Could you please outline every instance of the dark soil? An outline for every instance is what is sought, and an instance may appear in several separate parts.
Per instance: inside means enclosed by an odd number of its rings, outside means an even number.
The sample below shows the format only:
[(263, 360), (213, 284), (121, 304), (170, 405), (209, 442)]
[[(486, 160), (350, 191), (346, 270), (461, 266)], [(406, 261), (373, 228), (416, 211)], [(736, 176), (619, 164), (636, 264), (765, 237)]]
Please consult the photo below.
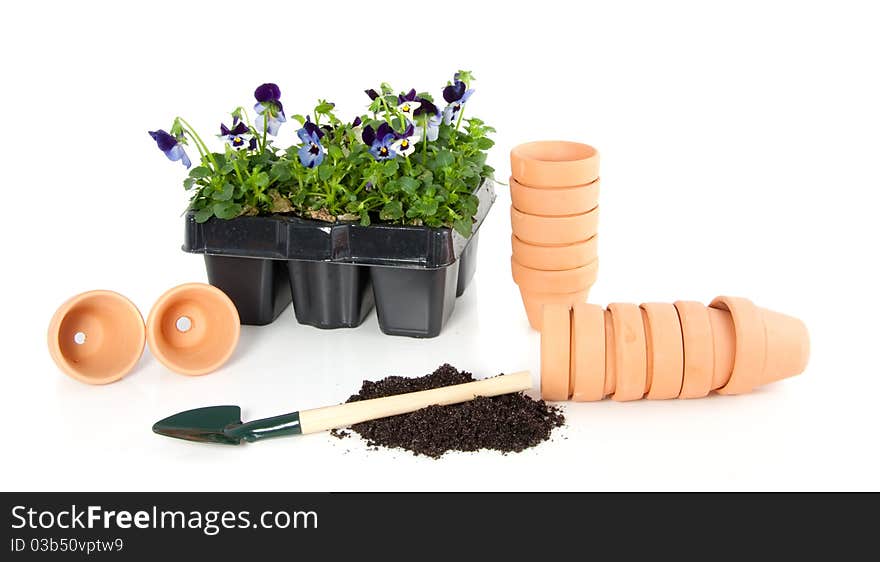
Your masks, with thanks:
[[(548, 439), (553, 429), (564, 424), (564, 417), (559, 408), (547, 405), (543, 400), (536, 401), (522, 393), (517, 393), (491, 397), (479, 397), (471, 401), (447, 406), (432, 406), (410, 413), (357, 424), (349, 428), (361, 436), (371, 447), (402, 448), (415, 454), (438, 458), (448, 451), (474, 451), (485, 449), (500, 451), (504, 453), (523, 451)], [(459, 371), (445, 363), (432, 374), (416, 378), (393, 376), (377, 381), (364, 381), (359, 393), (350, 397), (346, 402), (351, 402), (475, 381), (470, 373)], [(343, 430), (333, 430), (333, 435), (340, 438), (348, 437), (349, 433)]]

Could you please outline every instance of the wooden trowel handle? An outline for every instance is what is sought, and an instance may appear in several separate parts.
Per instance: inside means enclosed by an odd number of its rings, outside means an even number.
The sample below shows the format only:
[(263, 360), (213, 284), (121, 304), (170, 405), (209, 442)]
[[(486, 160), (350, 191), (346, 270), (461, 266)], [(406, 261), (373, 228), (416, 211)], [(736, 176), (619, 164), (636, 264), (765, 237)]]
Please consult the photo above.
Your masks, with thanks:
[(531, 376), (528, 370), (467, 383), (355, 402), (300, 411), (299, 417), (303, 434), (311, 433), (345, 427), (365, 421), (407, 413), (433, 405), (447, 405), (469, 401), (479, 396), (493, 396), (523, 391), (531, 388)]

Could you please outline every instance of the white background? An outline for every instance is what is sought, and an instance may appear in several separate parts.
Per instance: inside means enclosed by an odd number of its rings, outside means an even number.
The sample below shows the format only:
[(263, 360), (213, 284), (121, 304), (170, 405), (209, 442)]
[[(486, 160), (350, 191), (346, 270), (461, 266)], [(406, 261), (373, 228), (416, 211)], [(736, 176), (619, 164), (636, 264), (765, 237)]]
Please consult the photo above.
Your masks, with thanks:
[[(307, 2), (114, 4), (19, 2), (5, 7), (0, 36), (3, 117), (0, 123), (2, 170), (2, 408), (4, 447), (0, 486), (7, 490), (505, 490), (878, 489), (878, 331), (877, 221), (880, 139), (877, 13), (869, 2), (738, 2), (722, 7), (700, 2), (542, 2), (521, 3)], [(559, 137), (592, 143), (602, 151), (600, 275), (590, 299), (596, 303), (701, 300), (729, 293), (802, 318), (812, 331), (812, 359), (805, 374), (746, 395), (689, 401), (566, 404), (567, 425), (553, 440), (523, 454), (452, 454), (437, 462), (401, 452), (369, 451), (359, 442), (321, 434), (233, 448), (197, 445), (153, 436), (149, 426), (163, 416), (198, 405), (241, 404), (247, 419), (340, 402), (358, 389), (362, 379), (425, 374), (446, 361), (482, 376), (531, 368), (537, 385), (539, 335), (529, 329), (509, 268), (509, 195), (504, 187), (482, 230), (477, 275), (440, 337), (428, 341), (382, 336), (373, 313), (357, 330), (322, 331), (297, 324), (290, 309), (271, 327), (245, 327), (233, 361), (217, 373), (194, 379), (168, 372), (147, 351), (134, 373), (109, 387), (90, 387), (61, 375), (49, 358), (44, 337), (49, 318), (60, 302), (81, 291), (107, 287), (129, 296), (145, 314), (159, 294), (181, 282), (206, 280), (201, 258), (181, 252), (184, 168), (166, 160), (146, 133), (182, 115), (209, 137), (235, 105), (251, 106), (253, 87), (266, 80), (279, 83), (288, 114), (307, 111), (319, 96), (334, 100), (343, 114), (354, 115), (368, 101), (361, 91), (386, 79), (397, 87), (438, 90), (458, 67), (473, 70), (479, 82), (467, 110), (498, 127), (497, 146), (490, 158), (502, 179), (509, 175), (508, 150), (521, 141)], [(279, 144), (293, 143), (295, 126), (282, 127)]]

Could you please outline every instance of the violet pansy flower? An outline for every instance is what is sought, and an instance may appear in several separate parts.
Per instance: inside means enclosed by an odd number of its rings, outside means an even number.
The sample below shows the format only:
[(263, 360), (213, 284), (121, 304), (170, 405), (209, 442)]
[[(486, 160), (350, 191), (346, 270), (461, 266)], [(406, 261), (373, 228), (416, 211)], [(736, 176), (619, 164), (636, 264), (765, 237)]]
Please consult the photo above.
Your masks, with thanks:
[(431, 142), (436, 141), (439, 135), (439, 131), (442, 118), (440, 110), (431, 102), (423, 98), (420, 99), (421, 105), (414, 113), (415, 134), (421, 138), (426, 138)]
[(453, 84), (446, 86), (443, 91), (443, 96), (448, 104), (443, 112), (443, 121), (448, 125), (456, 121), (463, 105), (467, 101), (474, 91), (473, 89), (469, 89), (464, 82), (456, 78)]
[(255, 120), (255, 127), (258, 132), (263, 133), (264, 127), (270, 135), (276, 136), (282, 123), (286, 122), (286, 118), (280, 98), (280, 89), (276, 84), (270, 83), (266, 83), (261, 85), (255, 90), (254, 95), (257, 101), (254, 108), (259, 117)]
[(415, 89), (411, 89), (407, 94), (398, 95), (398, 110), (406, 117), (409, 122), (413, 121), (414, 113), (421, 107), (422, 103), (421, 99), (417, 97)]
[(191, 161), (185, 151), (179, 139), (161, 129), (156, 131), (149, 131), (150, 136), (156, 141), (158, 147), (166, 156), (170, 161), (180, 161), (187, 168), (191, 168)]
[(303, 143), (299, 149), (298, 154), (300, 161), (305, 167), (310, 168), (318, 166), (323, 162), (325, 155), (321, 140), (324, 135), (323, 131), (307, 117), (307, 119), (302, 128), (297, 131), (297, 135)]
[(369, 152), (376, 160), (387, 160), (395, 157), (396, 154), (392, 146), (395, 140), (395, 134), (391, 127), (386, 123), (382, 123), (375, 131), (372, 126), (368, 125), (364, 127), (362, 134), (362, 139), (364, 143), (370, 147)]
[(395, 133), (395, 140), (392, 145), (392, 149), (398, 154), (407, 157), (414, 152), (416, 146), (420, 139), (420, 138), (415, 132), (414, 124), (409, 123), (404, 133)]
[(252, 150), (256, 148), (256, 140), (250, 132), (250, 128), (237, 118), (233, 118), (233, 124), (231, 128), (221, 123), (220, 128), (220, 137), (223, 138), (229, 147), (235, 150), (241, 150), (245, 148)]

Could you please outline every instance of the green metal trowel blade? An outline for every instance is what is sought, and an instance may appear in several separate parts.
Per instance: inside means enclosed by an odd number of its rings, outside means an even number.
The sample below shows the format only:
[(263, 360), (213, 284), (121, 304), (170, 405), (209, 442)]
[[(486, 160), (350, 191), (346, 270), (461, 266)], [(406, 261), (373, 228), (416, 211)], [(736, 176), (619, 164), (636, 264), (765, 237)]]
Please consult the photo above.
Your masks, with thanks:
[(170, 437), (198, 442), (215, 443), (231, 445), (237, 445), (241, 443), (241, 438), (231, 438), (223, 431), (229, 428), (241, 425), (241, 408), (237, 406), (214, 406), (194, 409), (178, 413), (156, 422), (153, 426), (153, 431), (158, 434)]

